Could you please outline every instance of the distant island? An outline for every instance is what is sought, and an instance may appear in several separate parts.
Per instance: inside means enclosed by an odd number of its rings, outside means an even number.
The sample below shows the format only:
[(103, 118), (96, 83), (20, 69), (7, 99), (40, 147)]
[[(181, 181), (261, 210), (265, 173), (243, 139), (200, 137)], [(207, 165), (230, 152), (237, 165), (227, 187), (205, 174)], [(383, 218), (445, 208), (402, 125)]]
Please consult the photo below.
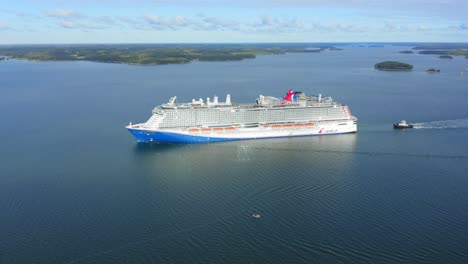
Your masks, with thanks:
[(468, 44), (464, 43), (447, 43), (439, 44), (435, 43), (433, 44), (421, 44), (418, 46), (416, 46), (412, 49), (418, 50), (422, 50), (418, 53), (421, 54), (425, 54), (444, 55), (459, 56), (463, 56), (468, 57)]
[(426, 50), (443, 49), (448, 50), (467, 49), (468, 47), (468, 43), (420, 43), (413, 47), (413, 49), (420, 50)]
[(425, 50), (418, 52), (419, 54), (428, 55), (448, 55), (449, 53), (449, 51), (447, 50)]
[(410, 50), (405, 50), (403, 51), (399, 51), (399, 53), (406, 54), (413, 54), (414, 52)]
[(93, 45), (89, 44), (87, 45), (34, 45), (6, 46), (0, 47), (0, 56), (6, 56), (12, 59), (22, 59), (34, 61), (89, 61), (111, 63), (120, 63), (142, 65), (173, 64), (186, 63), (193, 61), (230, 61), (256, 58), (259, 55), (266, 55), (292, 53), (314, 53), (326, 50), (340, 50), (332, 46), (323, 45), (321, 46), (312, 46), (309, 44), (121, 44)]
[(383, 62), (382, 62), (375, 64), (374, 68), (379, 70), (392, 71), (408, 71), (413, 69), (413, 65), (405, 63), (394, 61), (385, 61)]
[(439, 57), (439, 58), (444, 59), (453, 59), (453, 57), (449, 55), (442, 55), (440, 56)]

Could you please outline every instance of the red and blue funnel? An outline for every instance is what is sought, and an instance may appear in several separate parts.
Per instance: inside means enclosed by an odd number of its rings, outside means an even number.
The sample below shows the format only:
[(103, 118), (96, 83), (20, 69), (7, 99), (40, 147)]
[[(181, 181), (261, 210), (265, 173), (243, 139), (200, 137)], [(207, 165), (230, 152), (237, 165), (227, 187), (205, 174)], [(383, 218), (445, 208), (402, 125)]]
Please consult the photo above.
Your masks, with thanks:
[(296, 94), (299, 94), (303, 92), (292, 90), (294, 89), (290, 89), (287, 93), (285, 97), (284, 98), (285, 101), (293, 102), (297, 102), (298, 100), (298, 96), (297, 98)]

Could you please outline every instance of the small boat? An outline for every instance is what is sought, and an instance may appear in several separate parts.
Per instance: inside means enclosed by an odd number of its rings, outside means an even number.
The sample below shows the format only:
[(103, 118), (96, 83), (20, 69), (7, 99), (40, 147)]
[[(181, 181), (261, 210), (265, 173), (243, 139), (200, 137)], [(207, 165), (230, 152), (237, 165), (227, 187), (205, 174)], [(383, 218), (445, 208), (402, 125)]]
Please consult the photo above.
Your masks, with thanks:
[(410, 124), (405, 120), (400, 121), (399, 123), (393, 124), (393, 127), (396, 129), (413, 128), (414, 125)]
[(253, 215), (252, 213), (252, 217), (257, 219), (261, 218), (261, 215), (257, 213), (254, 213)]
[(440, 73), (440, 69), (431, 68), (425, 71), (428, 73)]

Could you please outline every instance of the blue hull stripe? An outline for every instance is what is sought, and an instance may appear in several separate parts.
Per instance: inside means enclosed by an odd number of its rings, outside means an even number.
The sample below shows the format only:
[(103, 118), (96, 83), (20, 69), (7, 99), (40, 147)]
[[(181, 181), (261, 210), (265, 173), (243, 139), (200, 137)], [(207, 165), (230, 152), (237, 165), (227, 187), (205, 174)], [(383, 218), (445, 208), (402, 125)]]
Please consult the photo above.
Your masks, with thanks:
[[(312, 136), (329, 135), (333, 134), (316, 134), (310, 135), (288, 136), (271, 137), (249, 138), (224, 138), (210, 137), (194, 136), (175, 133), (169, 132), (162, 132), (158, 131), (156, 132), (140, 130), (132, 129), (128, 128), (129, 132), (132, 133), (138, 142), (144, 142), (148, 143), (152, 142), (159, 143), (199, 143), (218, 142), (227, 141), (242, 140), (257, 139), (278, 138), (291, 137)], [(335, 134), (356, 133), (354, 132), (344, 132), (342, 133), (332, 133)]]
[(134, 136), (138, 142), (148, 142), (171, 143), (196, 143), (215, 142), (235, 140), (237, 139), (222, 138), (206, 137), (195, 136), (180, 134), (168, 132), (159, 132), (161, 131), (156, 132), (140, 130), (128, 129)]

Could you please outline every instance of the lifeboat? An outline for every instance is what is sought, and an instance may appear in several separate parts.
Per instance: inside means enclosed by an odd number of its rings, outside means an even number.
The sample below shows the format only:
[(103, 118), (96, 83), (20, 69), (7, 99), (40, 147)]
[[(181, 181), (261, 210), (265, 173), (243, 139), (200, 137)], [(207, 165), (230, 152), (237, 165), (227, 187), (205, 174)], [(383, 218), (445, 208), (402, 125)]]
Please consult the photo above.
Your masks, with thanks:
[(314, 125), (314, 123), (308, 123), (304, 125), (308, 127), (313, 127)]
[(233, 127), (228, 127), (224, 129), (227, 131), (234, 131), (237, 129)]
[(302, 124), (294, 124), (294, 127), (303, 127), (306, 125)]
[(286, 124), (282, 126), (285, 128), (290, 128), (294, 126), (291, 124)]
[(206, 133), (207, 133), (211, 132), (211, 129), (209, 128), (203, 128), (202, 127), (201, 132)]
[(189, 133), (198, 133), (201, 131), (198, 129), (189, 129)]
[(225, 129), (221, 128), (213, 128), (213, 131), (216, 132), (221, 132)]
[(282, 128), (282, 125), (273, 125), (272, 128), (277, 129)]

